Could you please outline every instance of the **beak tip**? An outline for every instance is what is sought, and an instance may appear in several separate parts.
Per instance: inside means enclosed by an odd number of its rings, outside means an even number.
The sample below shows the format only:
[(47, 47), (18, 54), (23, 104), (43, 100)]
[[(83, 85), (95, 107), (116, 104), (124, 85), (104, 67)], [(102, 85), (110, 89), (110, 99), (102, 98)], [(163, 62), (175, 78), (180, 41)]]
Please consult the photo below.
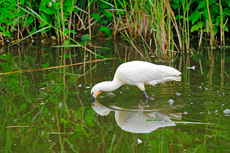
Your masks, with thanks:
[(91, 99), (93, 104), (96, 100), (94, 96), (92, 94)]

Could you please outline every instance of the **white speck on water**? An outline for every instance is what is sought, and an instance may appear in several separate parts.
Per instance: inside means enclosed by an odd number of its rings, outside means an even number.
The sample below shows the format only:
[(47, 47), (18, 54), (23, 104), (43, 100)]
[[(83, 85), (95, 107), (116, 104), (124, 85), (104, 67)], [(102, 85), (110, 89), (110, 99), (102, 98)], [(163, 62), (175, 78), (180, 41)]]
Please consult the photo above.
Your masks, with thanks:
[(224, 104), (221, 105), (224, 106)]
[(86, 87), (87, 89), (91, 87), (89, 86)]
[(200, 112), (200, 114), (203, 114), (203, 112)]
[(146, 106), (149, 107), (149, 105)]
[(176, 96), (180, 96), (182, 94), (178, 92), (177, 91)]
[(43, 88), (39, 88), (43, 90), (44, 88), (45, 90), (45, 87), (41, 87)]
[(174, 100), (173, 99), (169, 99), (168, 101), (170, 105), (171, 103), (171, 106), (174, 102)]
[(219, 110), (215, 110), (215, 113), (219, 112), (217, 111)]
[(191, 67), (187, 67), (187, 69), (190, 69), (195, 70), (195, 67), (197, 66), (193, 66)]
[(138, 139), (137, 138), (137, 142), (138, 144), (142, 143), (142, 140)]
[(225, 113), (230, 114), (230, 109), (226, 109), (222, 112)]
[(201, 86), (197, 87), (201, 89), (202, 87)]
[(120, 95), (122, 92), (123, 91), (120, 91)]
[(62, 106), (62, 103), (59, 103), (59, 108), (63, 107)]
[(184, 114), (187, 115), (187, 112), (185, 110)]
[(82, 84), (79, 84), (78, 87), (82, 87)]
[(44, 105), (44, 103), (40, 103), (40, 105)]

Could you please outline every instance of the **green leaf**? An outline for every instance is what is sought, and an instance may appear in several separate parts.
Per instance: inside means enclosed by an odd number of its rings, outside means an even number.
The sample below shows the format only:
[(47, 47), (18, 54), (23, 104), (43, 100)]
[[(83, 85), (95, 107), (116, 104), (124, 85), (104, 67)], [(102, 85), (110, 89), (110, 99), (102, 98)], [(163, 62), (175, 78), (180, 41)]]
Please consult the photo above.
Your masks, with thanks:
[(2, 31), (7, 27), (5, 26), (1, 27), (0, 25), (0, 30)]
[(189, 21), (191, 20), (195, 20), (193, 19), (198, 17), (196, 16), (200, 16), (201, 12), (200, 12), (197, 10), (193, 12), (189, 17)]
[(47, 14), (52, 15), (54, 12), (50, 9), (52, 8), (47, 8), (43, 7), (42, 11), (46, 13)]
[(102, 3), (99, 5), (101, 9), (107, 9), (111, 7), (109, 5), (105, 3)]
[(224, 28), (224, 32), (225, 31), (229, 32), (228, 28), (225, 24)]
[(209, 5), (210, 5), (214, 2), (218, 0), (209, 0)]
[(101, 26), (99, 30), (99, 31), (103, 31), (107, 34), (106, 35), (110, 37), (111, 36), (111, 32), (110, 29), (104, 26)]
[(197, 23), (197, 27), (198, 29), (202, 29), (203, 25), (203, 21), (201, 21)]
[(200, 1), (198, 6), (197, 9), (200, 9), (204, 7), (205, 5), (204, 1)]
[(75, 34), (77, 33), (73, 30), (72, 30), (69, 32)]
[(96, 20), (100, 20), (101, 19), (100, 15), (96, 13), (92, 13), (92, 17)]
[(50, 66), (48, 61), (46, 64), (41, 64), (43, 68), (46, 68)]
[(174, 18), (176, 18), (176, 20), (181, 19), (183, 17), (180, 15), (178, 15)]
[(184, 5), (186, 1), (187, 0), (181, 0), (181, 3)]
[(191, 28), (191, 32), (199, 30), (198, 29), (198, 28), (197, 24), (193, 25)]
[(70, 56), (71, 55), (67, 54), (63, 56), (66, 58), (70, 58)]
[(28, 18), (27, 19), (25, 23), (25, 26), (27, 26), (32, 23), (33, 23), (33, 17), (31, 16)]
[(179, 0), (173, 0), (174, 3), (179, 4)]
[(90, 40), (90, 36), (91, 35), (87, 34), (82, 37), (81, 38), (82, 41), (89, 40)]
[[(113, 14), (109, 12), (104, 12), (104, 15), (108, 18), (113, 17)], [(122, 11), (121, 13), (123, 13)], [(118, 13), (118, 12), (117, 11), (117, 13)]]
[(108, 22), (105, 20), (101, 20), (101, 23), (107, 24)]
[(21, 109), (23, 110), (27, 108), (27, 107), (26, 103), (25, 103), (21, 105)]
[[(210, 8), (210, 10), (219, 14), (219, 6), (217, 4), (213, 3)], [(211, 14), (212, 14), (212, 13), (211, 12)]]
[(175, 3), (173, 3), (173, 8), (175, 9), (179, 8), (179, 4)]
[(41, 14), (41, 16), (44, 21), (48, 22), (46, 14), (45, 15), (42, 11)]
[(224, 8), (223, 12), (225, 12), (223, 13), (229, 16), (230, 16), (230, 9), (228, 8)]
[(2, 32), (2, 34), (8, 37), (12, 36), (11, 35), (9, 31), (4, 31), (6, 32)]
[(20, 0), (21, 5), (23, 5), (25, 2), (25, 0)]
[(228, 0), (227, 5), (228, 3), (228, 7), (230, 7), (230, 1)]
[(64, 43), (63, 43), (66, 47), (66, 45), (70, 45), (70, 40), (64, 40)]

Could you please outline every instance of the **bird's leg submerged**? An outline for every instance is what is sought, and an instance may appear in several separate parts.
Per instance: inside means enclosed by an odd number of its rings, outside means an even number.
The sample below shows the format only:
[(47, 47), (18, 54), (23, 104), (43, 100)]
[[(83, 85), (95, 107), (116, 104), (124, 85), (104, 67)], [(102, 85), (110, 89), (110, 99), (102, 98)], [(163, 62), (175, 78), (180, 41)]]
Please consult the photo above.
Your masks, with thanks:
[(142, 91), (144, 98), (149, 99), (149, 97), (146, 92), (147, 91), (143, 90)]

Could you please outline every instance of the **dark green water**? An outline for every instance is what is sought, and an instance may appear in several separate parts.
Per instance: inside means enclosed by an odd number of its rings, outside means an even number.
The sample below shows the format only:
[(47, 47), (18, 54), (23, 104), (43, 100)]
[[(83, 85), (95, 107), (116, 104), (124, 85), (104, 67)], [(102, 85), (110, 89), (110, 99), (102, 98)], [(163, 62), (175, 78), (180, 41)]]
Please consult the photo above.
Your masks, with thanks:
[[(182, 82), (171, 82), (154, 87), (146, 85), (146, 91), (153, 99), (146, 103), (142, 98), (142, 93), (137, 87), (125, 85), (113, 92), (103, 92), (99, 97), (97, 102), (91, 105), (90, 90), (96, 83), (107, 80), (112, 80), (117, 67), (125, 61), (138, 60), (145, 60), (134, 49), (124, 42), (115, 43), (110, 41), (96, 42), (92, 50), (103, 56), (117, 58), (112, 60), (93, 62), (84, 64), (80, 62), (95, 60), (95, 56), (79, 48), (72, 49), (54, 48), (41, 44), (36, 44), (5, 48), (0, 55), (0, 80), (0, 99), (1, 103), (0, 110), (0, 152), (107, 152), (151, 152), (156, 153), (189, 152), (230, 152), (230, 67), (230, 58), (229, 51), (211, 50), (203, 48), (204, 52), (200, 55), (177, 56), (176, 59), (164, 61), (151, 54), (142, 53), (148, 60), (154, 63), (172, 66), (182, 72)], [(196, 66), (194, 70), (186, 67)], [(95, 47), (102, 46), (107, 48)]]

